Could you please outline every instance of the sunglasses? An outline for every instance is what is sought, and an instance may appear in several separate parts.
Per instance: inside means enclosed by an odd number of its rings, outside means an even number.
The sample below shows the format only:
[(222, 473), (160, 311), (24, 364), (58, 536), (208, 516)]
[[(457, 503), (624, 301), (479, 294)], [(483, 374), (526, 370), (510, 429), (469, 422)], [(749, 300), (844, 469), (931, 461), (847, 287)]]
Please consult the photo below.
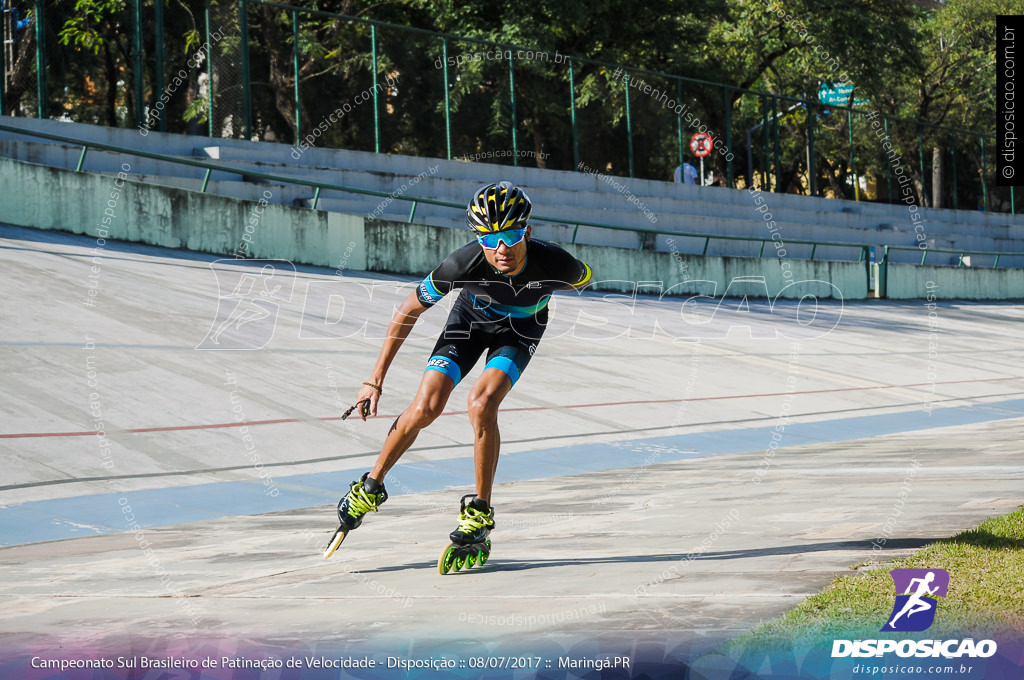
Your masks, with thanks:
[(514, 229), (507, 229), (502, 231), (477, 235), (477, 241), (484, 249), (497, 249), (502, 242), (508, 247), (512, 247), (524, 240), (526, 233), (526, 227)]

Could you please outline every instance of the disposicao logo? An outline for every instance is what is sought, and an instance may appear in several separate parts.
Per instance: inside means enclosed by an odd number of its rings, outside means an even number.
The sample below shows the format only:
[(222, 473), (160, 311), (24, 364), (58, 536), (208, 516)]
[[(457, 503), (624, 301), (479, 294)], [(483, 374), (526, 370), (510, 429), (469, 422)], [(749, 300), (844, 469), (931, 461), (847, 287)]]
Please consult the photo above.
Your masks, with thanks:
[[(950, 578), (945, 569), (895, 569), (890, 571), (897, 592), (892, 612), (880, 632), (918, 632), (926, 630), (934, 623), (938, 599), (947, 595)], [(993, 656), (998, 649), (994, 640), (983, 640), (976, 642), (970, 638), (962, 640), (834, 640), (831, 657), (880, 657), (888, 653), (895, 653), (900, 657), (940, 657), (951, 658), (960, 657), (985, 658)]]
[(888, 621), (881, 629), (882, 632), (918, 632), (926, 630), (933, 624), (938, 602), (936, 597), (946, 597), (950, 578), (948, 572), (942, 569), (894, 569), (889, 572), (895, 584), (897, 594), (892, 612)]

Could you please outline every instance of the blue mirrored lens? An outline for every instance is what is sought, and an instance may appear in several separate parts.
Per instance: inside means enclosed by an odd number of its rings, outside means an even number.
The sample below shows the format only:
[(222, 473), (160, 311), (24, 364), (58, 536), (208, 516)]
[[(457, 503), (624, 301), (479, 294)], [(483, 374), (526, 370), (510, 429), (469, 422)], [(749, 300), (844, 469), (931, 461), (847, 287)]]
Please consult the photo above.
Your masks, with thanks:
[(477, 240), (484, 248), (491, 249), (496, 249), (500, 243), (504, 243), (509, 247), (513, 246), (522, 241), (525, 236), (525, 228), (519, 229), (511, 229), (493, 233), (478, 235)]

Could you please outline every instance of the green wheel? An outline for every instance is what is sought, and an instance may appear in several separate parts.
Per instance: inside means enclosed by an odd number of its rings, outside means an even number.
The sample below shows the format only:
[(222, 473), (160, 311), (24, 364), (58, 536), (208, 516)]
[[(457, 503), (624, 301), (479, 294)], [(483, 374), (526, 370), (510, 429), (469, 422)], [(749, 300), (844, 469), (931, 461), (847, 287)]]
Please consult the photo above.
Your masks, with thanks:
[(477, 565), (478, 561), (479, 553), (470, 553), (466, 559), (466, 569), (472, 568)]
[(491, 547), (491, 541), (489, 538), (485, 540), (486, 546), (486, 550), (481, 550), (478, 555), (477, 559), (477, 563), (482, 567), (488, 560)]
[(438, 561), (438, 570), (441, 575), (446, 575), (452, 570), (454, 559), (454, 546), (447, 546), (443, 551)]
[(454, 563), (454, 570), (459, 571), (466, 567), (467, 562), (467, 558), (461, 556), (455, 558)]

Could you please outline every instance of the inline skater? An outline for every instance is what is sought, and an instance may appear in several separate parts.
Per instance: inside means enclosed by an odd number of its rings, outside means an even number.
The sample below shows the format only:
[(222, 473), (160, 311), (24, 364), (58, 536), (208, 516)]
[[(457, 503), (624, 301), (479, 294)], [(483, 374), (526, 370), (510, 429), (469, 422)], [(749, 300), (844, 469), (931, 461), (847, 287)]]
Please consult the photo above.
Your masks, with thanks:
[(374, 467), (354, 483), (338, 505), (339, 526), (324, 555), (329, 557), (368, 511), (376, 512), (388, 498), (383, 479), (422, 431), (440, 415), (455, 387), (486, 351), (486, 366), (468, 394), (468, 414), (474, 433), (476, 492), (462, 497), (458, 526), (450, 535), (452, 543), (442, 555), (438, 568), (443, 572), (485, 562), (491, 549), (488, 535), (494, 526), (494, 511), (490, 503), (499, 452), (498, 408), (531, 360), (546, 327), (550, 294), (554, 291), (586, 287), (592, 280), (592, 269), (557, 245), (531, 238), (531, 202), (524, 190), (505, 181), (480, 187), (467, 206), (467, 224), (477, 238), (449, 255), (401, 304), (390, 323), (379, 357), (358, 395), (356, 407), (362, 419), (376, 414), (386, 373), (420, 315), (456, 288), (461, 289), (426, 365), (418, 391), (409, 407), (394, 421)]

